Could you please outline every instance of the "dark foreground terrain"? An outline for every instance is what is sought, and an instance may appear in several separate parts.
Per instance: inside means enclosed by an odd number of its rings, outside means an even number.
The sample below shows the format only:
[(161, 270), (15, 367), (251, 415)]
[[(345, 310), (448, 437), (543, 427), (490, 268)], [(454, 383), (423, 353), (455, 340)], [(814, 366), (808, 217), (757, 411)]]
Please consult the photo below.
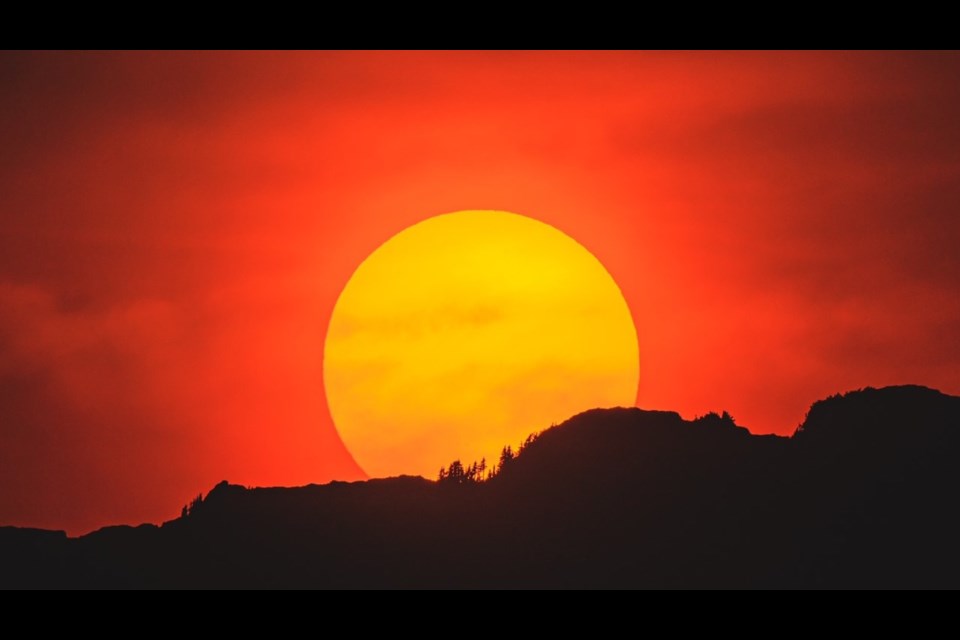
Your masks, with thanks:
[(0, 587), (248, 587), (449, 588), (453, 587), (564, 588), (687, 588), (960, 587), (960, 517), (956, 505), (960, 482), (960, 400), (920, 386), (862, 390), (815, 403), (794, 437), (752, 436), (725, 415), (683, 421), (676, 413), (620, 409), (589, 411), (543, 433), (489, 481), (482, 483), (435, 482), (409, 477), (293, 488), (247, 489), (221, 482), (188, 515), (160, 526), (109, 527), (73, 540), (58, 532), (0, 527)]

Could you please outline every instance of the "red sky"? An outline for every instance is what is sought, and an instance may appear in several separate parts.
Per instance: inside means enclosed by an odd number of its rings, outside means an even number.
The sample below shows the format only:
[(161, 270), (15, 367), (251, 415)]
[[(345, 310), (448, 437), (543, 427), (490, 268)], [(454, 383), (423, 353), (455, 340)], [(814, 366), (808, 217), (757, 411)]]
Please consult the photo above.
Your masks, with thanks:
[(641, 351), (639, 406), (677, 410), (687, 417), (724, 408), (755, 432), (792, 433), (812, 400), (865, 385), (919, 383), (960, 394), (960, 251), (960, 54), (576, 53), (0, 54), (0, 523), (62, 528), (76, 534), (107, 523), (159, 521), (178, 515), (180, 505), (223, 478), (246, 485), (291, 485), (362, 477), (331, 426), (321, 376), (323, 335), (336, 297), (357, 264), (392, 234), (432, 215), (464, 209), (502, 209), (528, 215), (560, 228), (594, 253), (619, 283), (635, 317)]

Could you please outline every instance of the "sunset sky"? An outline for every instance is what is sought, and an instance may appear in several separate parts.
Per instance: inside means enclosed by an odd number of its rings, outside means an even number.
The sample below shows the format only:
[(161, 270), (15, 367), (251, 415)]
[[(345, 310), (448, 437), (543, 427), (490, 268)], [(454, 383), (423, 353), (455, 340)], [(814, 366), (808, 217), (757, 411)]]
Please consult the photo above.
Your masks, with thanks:
[(85, 531), (110, 523), (158, 522), (178, 515), (181, 504), (223, 479), (246, 485), (291, 485), (365, 477), (339, 439), (325, 402), (322, 369), (325, 334), (337, 296), (359, 264), (393, 234), (432, 216), (468, 208), (517, 212), (556, 227), (588, 249), (616, 280), (633, 315), (639, 348), (639, 407), (678, 410), (685, 418), (724, 408), (755, 433), (792, 433), (813, 400), (866, 385), (917, 383), (960, 394), (960, 215), (960, 55), (953, 53), (437, 53), (0, 53), (0, 523)]

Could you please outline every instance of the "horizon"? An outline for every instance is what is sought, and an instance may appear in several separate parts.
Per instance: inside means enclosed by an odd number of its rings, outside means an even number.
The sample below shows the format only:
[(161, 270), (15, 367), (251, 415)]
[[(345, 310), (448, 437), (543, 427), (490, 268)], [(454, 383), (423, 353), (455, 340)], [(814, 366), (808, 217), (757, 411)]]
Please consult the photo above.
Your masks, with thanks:
[(719, 589), (956, 588), (960, 575), (960, 519), (951, 507), (960, 478), (955, 460), (960, 449), (960, 399), (925, 387), (910, 385), (852, 391), (815, 402), (801, 430), (790, 437), (752, 435), (725, 412), (687, 421), (674, 412), (622, 408), (589, 410), (524, 441), (517, 453), (505, 448), (494, 467), (454, 462), (434, 481), (408, 476), (302, 486), (249, 488), (223, 481), (183, 506), (180, 517), (158, 525), (112, 526), (72, 539), (59, 532), (0, 527), (0, 588), (139, 589), (380, 589), (585, 589)]
[[(960, 398), (923, 385), (907, 384), (882, 387), (869, 386), (835, 393), (813, 401), (805, 413), (804, 418), (790, 434), (755, 434), (744, 425), (737, 423), (735, 418), (726, 411), (713, 411), (688, 417), (669, 409), (632, 406), (596, 407), (584, 410), (561, 421), (529, 434), (517, 443), (504, 443), (502, 448), (511, 450), (514, 459), (520, 459), (526, 447), (545, 433), (579, 422), (586, 418), (602, 418), (622, 412), (635, 412), (639, 415), (663, 414), (674, 415), (683, 423), (690, 425), (713, 419), (746, 431), (750, 437), (770, 435), (783, 440), (792, 440), (802, 431), (810, 412), (815, 406), (872, 392), (907, 391), (931, 392), (937, 395), (955, 399)], [(429, 477), (414, 473), (402, 473), (385, 476), (369, 476), (365, 478), (348, 480), (334, 479), (323, 482), (310, 482), (295, 486), (277, 485), (258, 486), (232, 482), (225, 478), (217, 482), (205, 491), (201, 489), (192, 500), (184, 502), (177, 516), (160, 521), (118, 522), (104, 524), (88, 531), (72, 532), (64, 529), (11, 525), (0, 523), (0, 528), (12, 527), (65, 533), (68, 538), (81, 538), (104, 529), (119, 527), (138, 527), (147, 525), (161, 528), (188, 517), (193, 502), (203, 503), (213, 491), (224, 486), (252, 490), (301, 489), (326, 486), (339, 483), (351, 484), (400, 479), (420, 479), (432, 484), (442, 484), (447, 467), (441, 467), (440, 476)], [(499, 469), (491, 462), (492, 472), (487, 477), (479, 476), (467, 479), (466, 483), (482, 484), (497, 476)], [(476, 465), (477, 460), (463, 460), (452, 458), (448, 462), (462, 464), (465, 469), (471, 464)]]

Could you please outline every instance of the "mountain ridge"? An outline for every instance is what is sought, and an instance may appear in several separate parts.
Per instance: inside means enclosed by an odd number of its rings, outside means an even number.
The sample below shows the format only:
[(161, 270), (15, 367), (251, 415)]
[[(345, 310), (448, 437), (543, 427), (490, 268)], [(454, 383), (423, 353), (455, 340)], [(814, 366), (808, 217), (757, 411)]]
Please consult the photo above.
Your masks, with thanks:
[(106, 527), (79, 537), (0, 528), (0, 558), (12, 569), (0, 577), (0, 586), (153, 587), (705, 587), (960, 587), (960, 557), (955, 542), (960, 523), (949, 506), (960, 481), (954, 462), (960, 453), (960, 398), (917, 385), (870, 387), (816, 401), (792, 437), (752, 435), (724, 413), (685, 420), (676, 412), (625, 408), (587, 410), (541, 433), (492, 479), (473, 485), (452, 485), (410, 476), (289, 488), (246, 488), (221, 481), (183, 517), (157, 525)]

